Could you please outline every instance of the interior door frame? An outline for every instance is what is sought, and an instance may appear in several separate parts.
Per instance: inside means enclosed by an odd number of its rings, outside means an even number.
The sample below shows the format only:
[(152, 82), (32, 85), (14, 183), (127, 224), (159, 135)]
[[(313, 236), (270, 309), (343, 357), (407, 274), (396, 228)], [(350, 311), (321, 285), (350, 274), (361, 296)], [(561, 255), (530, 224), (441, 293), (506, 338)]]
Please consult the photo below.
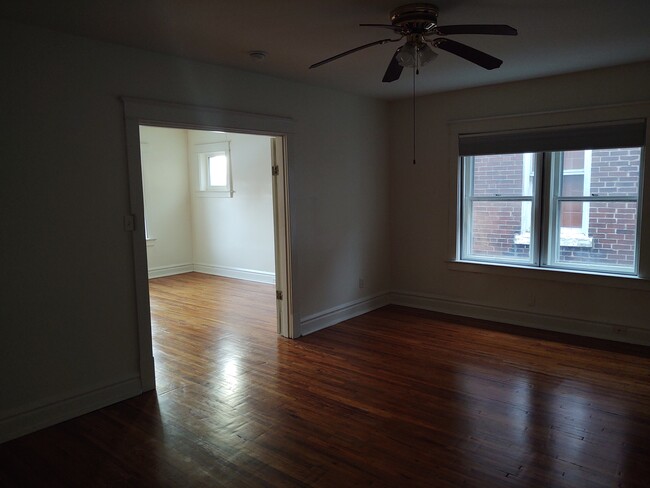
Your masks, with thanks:
[(281, 299), (277, 299), (278, 321), (278, 331), (283, 337), (294, 338), (301, 336), (294, 326), (294, 308), (291, 265), (291, 236), (289, 198), (288, 158), (291, 152), (295, 122), (289, 118), (232, 111), (212, 108), (127, 97), (123, 97), (130, 198), (130, 216), (125, 217), (134, 221), (133, 229), (134, 281), (136, 298), (141, 380), (142, 391), (155, 390), (155, 372), (153, 355), (144, 215), (143, 185), (140, 146), (140, 125), (199, 130), (215, 130), (271, 136), (281, 141), (281, 150), (272, 154), (272, 164), (278, 167), (277, 174), (274, 178), (274, 227), (276, 254), (276, 290), (281, 293)]

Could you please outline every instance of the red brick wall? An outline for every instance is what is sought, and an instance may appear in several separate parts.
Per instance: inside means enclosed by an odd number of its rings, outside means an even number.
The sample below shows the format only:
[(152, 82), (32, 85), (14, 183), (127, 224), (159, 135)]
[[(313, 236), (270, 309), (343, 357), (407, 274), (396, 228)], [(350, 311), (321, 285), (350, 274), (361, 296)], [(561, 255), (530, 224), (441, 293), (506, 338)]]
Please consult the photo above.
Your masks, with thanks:
[[(519, 246), (514, 244), (514, 236), (521, 232), (521, 214), (522, 206), (520, 202), (475, 202), (473, 208), (472, 251), (474, 255), (527, 258), (529, 253), (528, 246)], [(499, 155), (479, 156), (475, 157), (474, 166), (474, 196), (512, 195), (521, 196), (523, 181), (523, 154), (514, 154), (512, 155)]]

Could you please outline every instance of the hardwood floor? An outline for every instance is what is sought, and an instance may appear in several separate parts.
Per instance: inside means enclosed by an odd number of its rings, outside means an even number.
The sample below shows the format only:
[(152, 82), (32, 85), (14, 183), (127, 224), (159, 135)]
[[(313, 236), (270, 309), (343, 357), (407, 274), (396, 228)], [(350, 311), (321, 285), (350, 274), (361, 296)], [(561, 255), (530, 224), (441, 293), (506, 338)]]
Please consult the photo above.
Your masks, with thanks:
[(514, 328), (394, 306), (386, 307), (292, 342), (276, 335), (274, 287), (194, 273), (150, 281), (158, 390), (1, 445), (0, 450), (0, 486), (198, 486), (221, 487), (295, 486), (562, 487), (647, 487), (650, 474), (650, 362), (648, 350), (588, 341), (591, 347), (549, 340), (561, 336), (525, 331), (521, 336), (510, 333)]

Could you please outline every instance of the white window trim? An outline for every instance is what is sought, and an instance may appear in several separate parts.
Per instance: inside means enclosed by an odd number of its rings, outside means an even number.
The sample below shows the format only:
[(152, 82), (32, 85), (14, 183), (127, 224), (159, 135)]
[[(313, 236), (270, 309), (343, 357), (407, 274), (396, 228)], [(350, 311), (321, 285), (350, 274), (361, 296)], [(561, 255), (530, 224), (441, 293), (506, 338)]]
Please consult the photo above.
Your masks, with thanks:
[[(461, 242), (459, 236), (461, 226), (460, 215), (462, 180), (458, 141), (460, 136), (465, 134), (542, 130), (549, 127), (575, 126), (599, 123), (605, 124), (619, 120), (645, 119), (646, 123), (646, 147), (650, 140), (650, 102), (634, 102), (616, 105), (597, 106), (585, 109), (576, 109), (469, 119), (453, 120), (448, 123), (449, 182), (451, 202), (448, 209), (450, 228), (448, 234), (448, 260), (450, 269), (456, 271), (470, 270), (488, 274), (501, 274), (505, 271), (514, 276), (553, 276), (558, 273), (568, 273), (575, 277), (575, 283), (596, 284), (595, 279), (603, 280), (602, 284), (612, 283), (616, 280), (650, 281), (650, 222), (646, 221), (637, 234), (638, 264), (638, 275), (614, 274), (599, 272), (564, 270), (534, 266), (499, 265), (478, 262), (470, 263), (460, 259)], [(646, 148), (642, 153), (642, 166), (645, 170), (640, 175), (639, 216), (650, 216), (650, 152)]]

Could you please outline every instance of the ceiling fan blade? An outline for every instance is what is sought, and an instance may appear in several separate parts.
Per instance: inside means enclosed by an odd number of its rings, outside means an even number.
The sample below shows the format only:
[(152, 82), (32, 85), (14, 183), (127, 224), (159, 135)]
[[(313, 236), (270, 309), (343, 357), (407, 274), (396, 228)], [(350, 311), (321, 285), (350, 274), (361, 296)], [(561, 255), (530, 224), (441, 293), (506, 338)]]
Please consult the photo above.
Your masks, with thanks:
[(403, 68), (397, 61), (397, 56), (403, 47), (399, 47), (394, 54), (390, 62), (383, 78), (381, 82), (392, 82), (397, 80), (400, 78)]
[(461, 25), (439, 26), (434, 29), (434, 33), (441, 35), (470, 34), (501, 35), (507, 35), (514, 36), (518, 34), (517, 29), (507, 25)]
[(371, 43), (365, 44), (341, 53), (314, 64), (309, 67), (309, 69), (315, 68), (343, 57), (353, 53), (376, 45), (383, 44), (390, 42), (396, 42), (401, 39), (383, 39)]
[(456, 41), (444, 38), (438, 38), (433, 41), (433, 46), (437, 48), (442, 49), (463, 58), (488, 70), (490, 70), (500, 67), (503, 61), (488, 54)]
[(389, 24), (359, 24), (359, 26), (364, 27), (377, 27), (386, 28), (392, 30), (397, 33), (401, 33), (402, 32), (402, 28), (401, 27)]

